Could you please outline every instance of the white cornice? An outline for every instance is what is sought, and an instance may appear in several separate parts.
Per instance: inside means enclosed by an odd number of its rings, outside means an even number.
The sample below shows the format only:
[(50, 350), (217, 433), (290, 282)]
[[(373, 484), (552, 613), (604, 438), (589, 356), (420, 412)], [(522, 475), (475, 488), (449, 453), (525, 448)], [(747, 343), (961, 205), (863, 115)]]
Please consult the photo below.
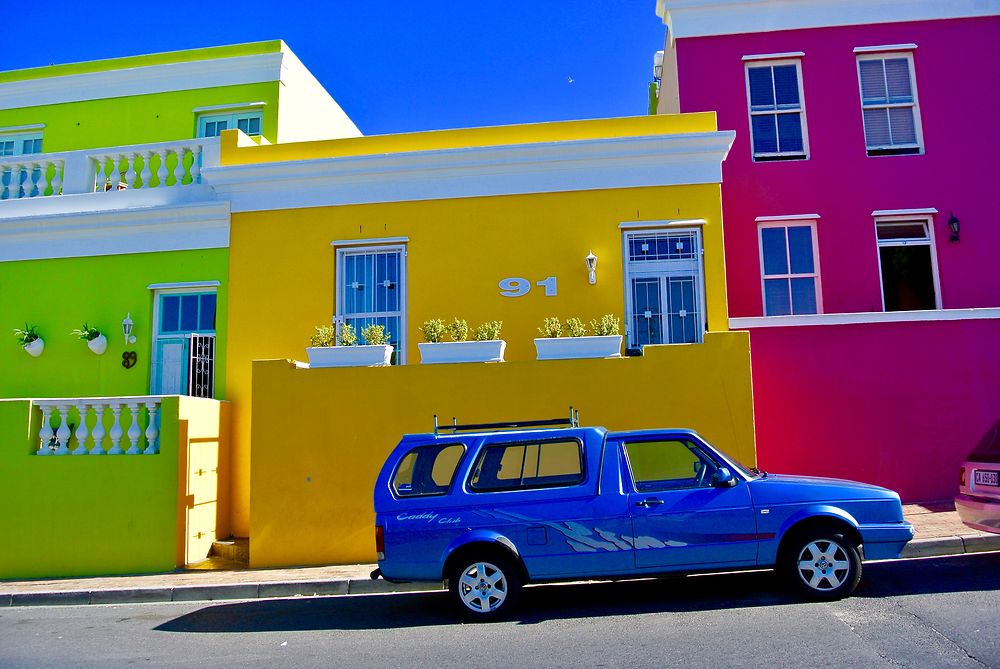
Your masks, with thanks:
[(817, 326), (861, 324), (912, 322), (956, 321), (967, 320), (1000, 319), (1000, 308), (973, 308), (971, 309), (953, 309), (910, 311), (850, 313), (820, 314), (793, 316), (781, 316), (734, 318), (729, 319), (729, 329), (748, 329), (768, 327)]
[(280, 81), (283, 53), (273, 53), (146, 66), (125, 69), (67, 75), (0, 83), (0, 110), (101, 99), (215, 87)]
[(668, 27), (673, 39), (703, 36), (752, 33), (822, 27), (887, 23), (990, 16), (1000, 14), (1000, 0), (707, 0), (656, 0), (656, 13)]
[(669, 185), (721, 183), (721, 166), (736, 136), (732, 130), (700, 133), (611, 138), (316, 159), (289, 162), (209, 167), (202, 169), (203, 178), (222, 197), (231, 200), (233, 213), (241, 212), (355, 204)]
[(98, 211), (89, 211), (17, 218), (0, 218), (0, 262), (38, 259), (80, 257), (229, 247), (229, 203), (222, 201), (210, 201), (201, 203)]

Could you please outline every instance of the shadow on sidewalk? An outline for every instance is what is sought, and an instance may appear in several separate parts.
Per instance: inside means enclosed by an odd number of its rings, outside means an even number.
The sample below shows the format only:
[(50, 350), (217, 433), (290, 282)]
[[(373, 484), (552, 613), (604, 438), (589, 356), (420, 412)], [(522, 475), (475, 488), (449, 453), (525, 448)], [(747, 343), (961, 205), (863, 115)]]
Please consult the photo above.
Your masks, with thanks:
[[(788, 593), (771, 571), (567, 585), (544, 585), (525, 589), (520, 607), (510, 622), (531, 625), (548, 620), (654, 613), (680, 613), (779, 605), (812, 605)], [(445, 593), (409, 593), (405, 594), (300, 598), (252, 601), (211, 605), (156, 626), (157, 631), (199, 633), (328, 630), (374, 630), (456, 624), (458, 620)], [(875, 598), (966, 591), (1000, 591), (1000, 553), (984, 554), (866, 564), (863, 581), (853, 596)]]

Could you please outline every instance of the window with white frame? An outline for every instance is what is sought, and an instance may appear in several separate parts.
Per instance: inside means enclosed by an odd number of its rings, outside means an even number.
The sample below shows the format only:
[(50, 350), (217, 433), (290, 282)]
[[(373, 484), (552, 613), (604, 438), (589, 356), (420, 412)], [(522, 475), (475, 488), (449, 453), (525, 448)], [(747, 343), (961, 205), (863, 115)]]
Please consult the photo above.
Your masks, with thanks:
[(337, 249), (336, 262), (336, 313), (338, 325), (349, 324), (353, 327), (360, 343), (364, 343), (360, 332), (369, 325), (382, 325), (388, 337), (388, 343), (393, 345), (393, 364), (405, 364), (406, 321), (405, 246), (399, 245), (344, 247)]
[(933, 230), (930, 218), (889, 217), (876, 219), (876, 233), (884, 311), (931, 310), (940, 308), (940, 295)]
[(22, 133), (0, 134), (0, 157), (7, 157), (42, 153), (42, 133), (35, 133)]
[(647, 345), (656, 344), (701, 342), (705, 326), (704, 291), (701, 234), (699, 229), (645, 229), (624, 232), (627, 349), (638, 350)]
[(198, 117), (198, 137), (215, 137), (220, 135), (223, 130), (230, 129), (239, 129), (249, 136), (261, 135), (263, 111), (243, 111), (218, 114), (203, 114)]
[(857, 60), (867, 154), (871, 156), (916, 154), (922, 152), (922, 137), (914, 74), (912, 53), (859, 54)]
[(156, 292), (154, 298), (154, 324), (151, 375), (151, 394), (176, 394), (210, 398), (214, 396), (217, 293), (213, 288), (195, 289), (169, 289)]
[(746, 63), (746, 76), (753, 157), (755, 161), (793, 160), (807, 158), (807, 136), (802, 87), (801, 62), (797, 59), (750, 61)]
[(786, 221), (759, 223), (759, 238), (764, 312), (765, 316), (793, 315), (822, 313), (822, 309), (817, 237), (815, 224), (813, 220)]

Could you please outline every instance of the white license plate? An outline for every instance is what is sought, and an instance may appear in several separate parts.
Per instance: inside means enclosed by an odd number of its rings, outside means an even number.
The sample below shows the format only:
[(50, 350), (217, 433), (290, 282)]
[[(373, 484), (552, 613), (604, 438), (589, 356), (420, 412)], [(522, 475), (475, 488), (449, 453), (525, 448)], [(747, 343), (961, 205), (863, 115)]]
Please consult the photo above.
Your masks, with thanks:
[(976, 470), (974, 473), (974, 483), (977, 485), (1000, 487), (1000, 472), (996, 471), (992, 471)]

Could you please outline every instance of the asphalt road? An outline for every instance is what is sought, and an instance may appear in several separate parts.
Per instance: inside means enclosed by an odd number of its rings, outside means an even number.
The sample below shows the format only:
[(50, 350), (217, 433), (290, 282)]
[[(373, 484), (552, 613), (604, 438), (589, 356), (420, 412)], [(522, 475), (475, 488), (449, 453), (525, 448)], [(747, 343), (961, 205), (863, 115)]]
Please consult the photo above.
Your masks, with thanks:
[(868, 564), (861, 585), (852, 598), (835, 603), (804, 603), (782, 592), (772, 573), (760, 572), (612, 583), (541, 586), (526, 589), (519, 615), (504, 623), (463, 625), (455, 622), (444, 593), (406, 594), (209, 603), (23, 608), (0, 609), (0, 667), (209, 666), (213, 667), (332, 666), (365, 667), (667, 667), (1000, 667), (1000, 553)]

